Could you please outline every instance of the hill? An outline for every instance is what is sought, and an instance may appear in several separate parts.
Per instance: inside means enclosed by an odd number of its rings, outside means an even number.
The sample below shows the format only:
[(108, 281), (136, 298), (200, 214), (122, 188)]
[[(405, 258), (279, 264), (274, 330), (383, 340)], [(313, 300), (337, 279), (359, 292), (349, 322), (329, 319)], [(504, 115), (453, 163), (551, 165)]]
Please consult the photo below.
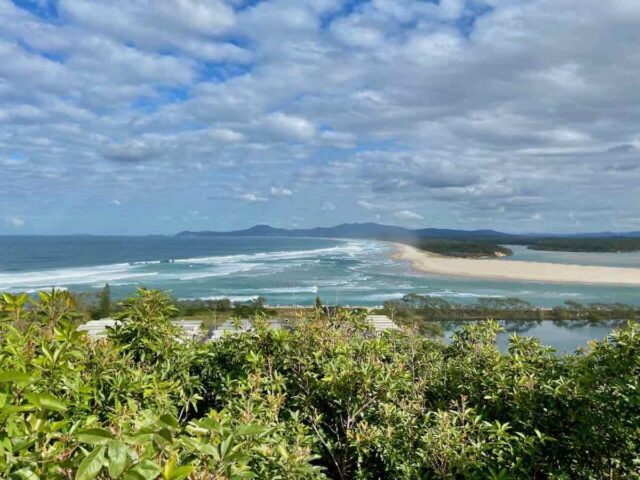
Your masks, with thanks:
[(481, 239), (506, 241), (518, 238), (519, 236), (492, 230), (463, 230), (428, 228), (418, 229), (410, 229), (402, 227), (372, 223), (346, 223), (331, 227), (317, 227), (309, 229), (293, 229), (275, 228), (268, 225), (257, 225), (247, 229), (226, 232), (208, 231), (184, 231), (177, 234), (182, 237), (215, 237), (238, 236), (306, 237), (345, 238), (354, 238), (388, 240), (406, 240), (427, 238), (440, 239), (456, 239), (460, 240), (469, 239)]

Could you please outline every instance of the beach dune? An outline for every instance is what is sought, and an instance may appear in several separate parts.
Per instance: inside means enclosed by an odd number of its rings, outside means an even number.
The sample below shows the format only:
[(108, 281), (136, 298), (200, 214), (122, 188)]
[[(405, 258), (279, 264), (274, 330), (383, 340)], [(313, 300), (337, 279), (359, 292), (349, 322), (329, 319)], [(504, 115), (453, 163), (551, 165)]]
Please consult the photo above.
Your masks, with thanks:
[(640, 268), (632, 268), (578, 265), (521, 261), (510, 261), (498, 259), (472, 259), (447, 257), (424, 251), (412, 246), (401, 244), (393, 244), (395, 249), (392, 258), (410, 262), (411, 266), (415, 271), (436, 274), (466, 277), (476, 277), (490, 279), (548, 282), (594, 284), (629, 285), (640, 285)]

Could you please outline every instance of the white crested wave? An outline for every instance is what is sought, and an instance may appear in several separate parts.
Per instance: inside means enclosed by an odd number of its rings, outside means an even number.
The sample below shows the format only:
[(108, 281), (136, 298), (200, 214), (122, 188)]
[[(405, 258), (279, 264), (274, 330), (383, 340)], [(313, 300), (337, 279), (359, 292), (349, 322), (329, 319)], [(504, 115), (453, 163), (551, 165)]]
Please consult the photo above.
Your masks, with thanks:
[(400, 299), (406, 295), (406, 292), (393, 292), (391, 293), (383, 293), (367, 295), (364, 299), (371, 301), (380, 301)]
[(428, 293), (427, 295), (437, 297), (467, 298), (503, 298), (506, 296), (502, 295), (485, 293), (459, 292), (448, 290), (443, 290), (445, 291), (440, 291)]
[[(81, 267), (72, 267), (16, 272), (0, 272), (0, 291), (23, 291), (32, 292), (53, 287), (77, 291), (97, 289), (108, 283), (115, 288), (114, 294), (121, 295), (138, 285), (174, 291), (177, 296), (193, 299), (212, 299), (229, 298), (233, 301), (242, 302), (264, 296), (272, 304), (311, 302), (317, 294), (324, 300), (345, 304), (380, 304), (386, 300), (400, 299), (410, 292), (462, 301), (486, 297), (498, 298), (515, 297), (545, 304), (554, 304), (564, 299), (581, 297), (586, 301), (597, 300), (597, 287), (577, 288), (554, 285), (534, 287), (512, 284), (508, 282), (473, 282), (464, 280), (414, 275), (387, 258), (388, 245), (379, 242), (364, 240), (343, 240), (329, 247), (319, 248), (254, 252), (202, 257), (162, 259)], [(277, 241), (268, 245), (283, 245)]]
[[(209, 278), (230, 276), (246, 272), (252, 272), (252, 276), (271, 275), (292, 268), (319, 263), (322, 258), (339, 257), (353, 257), (365, 254), (375, 247), (375, 242), (363, 241), (346, 241), (333, 247), (311, 249), (200, 257), (166, 260), (154, 260), (81, 267), (74, 267), (22, 272), (0, 272), (0, 291), (31, 291), (61, 286), (82, 286), (97, 287), (109, 283), (114, 286), (126, 286), (144, 283), (164, 284), (179, 281), (195, 281)], [(300, 293), (317, 293), (319, 287), (297, 288)], [(266, 289), (265, 293), (291, 293), (291, 289)]]
[(163, 279), (174, 279), (182, 281), (195, 280), (223, 276), (227, 276), (238, 273), (249, 271), (261, 265), (262, 264), (250, 263), (239, 264), (226, 266), (212, 270), (190, 273), (191, 272), (183, 273), (180, 272), (163, 274), (161, 275)]
[(318, 286), (312, 286), (306, 287), (294, 286), (292, 287), (284, 287), (266, 288), (258, 289), (257, 292), (267, 294), (269, 293), (274, 294), (311, 293), (318, 293)]
[(250, 254), (222, 255), (218, 256), (198, 257), (179, 259), (174, 259), (171, 263), (182, 264), (219, 264), (243, 262), (262, 261), (293, 260), (297, 259), (308, 258), (317, 263), (317, 257), (324, 257), (334, 255), (340, 255), (355, 256), (366, 252), (373, 246), (373, 242), (355, 241), (333, 247), (304, 250), (278, 251), (270, 252), (261, 252)]
[(182, 297), (178, 300), (188, 301), (197, 300), (218, 300), (227, 299), (233, 302), (245, 302), (255, 300), (260, 296), (256, 295), (246, 296), (230, 295), (217, 295), (213, 296), (189, 297)]
[(30, 272), (8, 273), (0, 273), (0, 290), (25, 290), (47, 288), (66, 285), (90, 285), (97, 282), (104, 283), (126, 280), (143, 279), (157, 276), (157, 272), (137, 272), (128, 264), (120, 264), (106, 265), (94, 267), (85, 267), (67, 268)]

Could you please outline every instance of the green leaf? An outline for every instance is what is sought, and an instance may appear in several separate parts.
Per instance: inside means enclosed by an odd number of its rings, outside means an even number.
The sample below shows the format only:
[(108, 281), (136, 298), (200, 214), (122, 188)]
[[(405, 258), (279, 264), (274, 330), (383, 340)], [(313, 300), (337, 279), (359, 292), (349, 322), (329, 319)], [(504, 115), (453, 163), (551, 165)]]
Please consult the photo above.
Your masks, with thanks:
[(46, 393), (24, 393), (29, 402), (39, 408), (43, 409), (56, 411), (61, 412), (65, 411), (66, 407), (62, 401), (56, 397), (50, 394)]
[(246, 424), (238, 427), (235, 431), (235, 435), (245, 435), (249, 436), (262, 434), (268, 429), (259, 425), (250, 424)]
[(174, 452), (171, 457), (166, 463), (163, 469), (162, 474), (164, 480), (168, 480), (172, 478), (173, 473), (176, 467), (178, 460), (178, 458), (177, 453)]
[(64, 412), (67, 408), (65, 404), (59, 399), (47, 393), (45, 393), (40, 395), (40, 406), (45, 409), (60, 412)]
[(0, 383), (17, 382), (32, 382), (36, 379), (27, 373), (15, 371), (0, 371)]
[(91, 480), (99, 474), (105, 462), (105, 446), (99, 446), (86, 456), (79, 466), (76, 475), (75, 480)]
[(31, 470), (27, 468), (23, 468), (23, 469), (17, 471), (15, 474), (18, 478), (25, 480), (39, 480), (39, 477)]
[(10, 416), (16, 413), (24, 412), (34, 410), (35, 407), (32, 405), (23, 405), (19, 406), (12, 406), (6, 407), (0, 410), (0, 423), (2, 423)]
[(112, 479), (118, 478), (124, 471), (126, 469), (128, 448), (124, 442), (117, 440), (113, 440), (109, 442), (108, 449), (108, 456), (109, 460), (108, 467), (109, 474)]
[(165, 425), (174, 429), (179, 429), (180, 425), (178, 421), (172, 415), (168, 414), (165, 414), (160, 417), (161, 424), (162, 423)]
[(161, 468), (157, 464), (150, 460), (143, 460), (125, 474), (125, 479), (138, 480), (152, 480), (156, 479), (161, 472)]
[(81, 430), (76, 433), (76, 436), (79, 442), (94, 445), (105, 445), (109, 443), (115, 437), (112, 433), (104, 429), (96, 428)]
[(7, 403), (9, 397), (10, 391), (9, 385), (6, 384), (1, 387), (0, 388), (0, 408), (3, 408)]
[(188, 477), (193, 471), (195, 467), (191, 465), (187, 465), (189, 466), (182, 466), (178, 467), (174, 470), (169, 478), (169, 480), (182, 480)]

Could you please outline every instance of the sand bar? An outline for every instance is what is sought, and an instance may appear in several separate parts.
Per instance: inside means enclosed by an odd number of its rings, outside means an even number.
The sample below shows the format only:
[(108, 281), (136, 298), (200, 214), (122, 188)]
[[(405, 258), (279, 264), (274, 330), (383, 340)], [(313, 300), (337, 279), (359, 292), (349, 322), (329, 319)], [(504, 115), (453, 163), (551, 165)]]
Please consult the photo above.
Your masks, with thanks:
[(580, 265), (492, 259), (472, 259), (447, 257), (424, 251), (412, 246), (393, 243), (395, 251), (391, 258), (410, 262), (411, 266), (415, 271), (445, 275), (467, 277), (477, 277), (490, 279), (569, 283), (594, 284), (629, 285), (640, 286), (640, 268), (633, 268)]

